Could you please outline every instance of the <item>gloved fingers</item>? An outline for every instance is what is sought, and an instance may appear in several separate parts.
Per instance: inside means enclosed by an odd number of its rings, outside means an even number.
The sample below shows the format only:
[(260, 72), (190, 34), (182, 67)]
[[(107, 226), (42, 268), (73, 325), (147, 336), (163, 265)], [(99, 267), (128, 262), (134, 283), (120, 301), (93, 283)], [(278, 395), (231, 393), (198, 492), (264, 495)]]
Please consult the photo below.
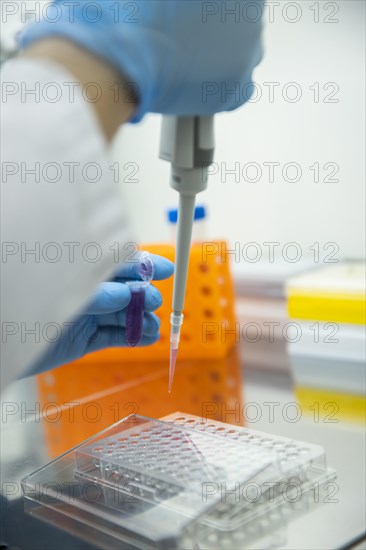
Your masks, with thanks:
[[(174, 271), (174, 264), (168, 259), (158, 255), (150, 254), (154, 264), (154, 280), (162, 280), (171, 277)], [(137, 272), (138, 262), (136, 261), (138, 257), (136, 253), (136, 257), (132, 258), (121, 265), (115, 276), (115, 280), (121, 281), (125, 280), (140, 279), (140, 277)]]
[[(126, 332), (124, 328), (112, 326), (107, 327), (103, 327), (98, 330), (95, 337), (88, 347), (87, 353), (95, 352), (96, 351), (111, 347), (130, 347), (126, 342)], [(138, 347), (151, 345), (155, 343), (159, 338), (159, 334), (156, 334), (153, 336), (144, 335)]]
[[(87, 315), (98, 315), (117, 312), (126, 308), (130, 302), (131, 296), (131, 292), (128, 286), (121, 282), (108, 282), (100, 284), (96, 293), (84, 312)], [(162, 297), (158, 289), (156, 289), (152, 284), (145, 288), (145, 311), (151, 312), (154, 311), (162, 305)]]
[(147, 336), (148, 337), (154, 337), (159, 334), (160, 327), (161, 323), (159, 317), (154, 314), (155, 313), (149, 313), (149, 312), (144, 314), (143, 325), (143, 330), (142, 328), (143, 335)]
[[(107, 314), (95, 317), (97, 323), (99, 328), (112, 327), (126, 328), (126, 311), (116, 313), (112, 314)], [(160, 319), (156, 315), (152, 313), (146, 312), (143, 319), (143, 325), (142, 329), (143, 335), (150, 336), (154, 336), (159, 332), (160, 326)]]
[(162, 296), (159, 290), (154, 286), (150, 284), (145, 290), (145, 297), (144, 310), (147, 312), (152, 312), (161, 307), (162, 303)]
[(89, 304), (83, 313), (87, 315), (99, 315), (109, 313), (117, 312), (126, 308), (131, 300), (131, 293), (129, 288), (127, 285), (116, 282), (106, 282), (100, 284), (97, 291)]

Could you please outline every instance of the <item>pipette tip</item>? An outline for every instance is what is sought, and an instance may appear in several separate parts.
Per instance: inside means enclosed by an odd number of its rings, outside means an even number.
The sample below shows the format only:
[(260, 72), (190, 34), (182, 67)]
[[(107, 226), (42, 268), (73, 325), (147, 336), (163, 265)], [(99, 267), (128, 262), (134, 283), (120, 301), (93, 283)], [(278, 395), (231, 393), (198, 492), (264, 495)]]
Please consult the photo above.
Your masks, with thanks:
[(183, 322), (183, 313), (175, 311), (171, 313), (170, 321), (171, 321), (170, 346), (170, 358), (169, 375), (169, 379), (168, 392), (171, 393), (176, 362), (180, 337), (180, 329)]
[(170, 351), (170, 358), (169, 375), (169, 379), (168, 392), (171, 393), (172, 389), (174, 375), (176, 362), (178, 350), (177, 348), (171, 348)]

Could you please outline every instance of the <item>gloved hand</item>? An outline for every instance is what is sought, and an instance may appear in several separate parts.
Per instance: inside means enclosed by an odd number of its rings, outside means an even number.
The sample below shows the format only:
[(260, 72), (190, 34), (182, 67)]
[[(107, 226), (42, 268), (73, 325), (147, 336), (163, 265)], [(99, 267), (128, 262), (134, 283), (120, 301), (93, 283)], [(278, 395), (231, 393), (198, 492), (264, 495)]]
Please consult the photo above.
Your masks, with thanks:
[[(99, 289), (83, 313), (76, 319), (65, 324), (65, 329), (59, 339), (55, 343), (50, 343), (45, 355), (27, 369), (23, 376), (34, 375), (54, 368), (61, 365), (80, 358), (86, 354), (110, 347), (124, 347), (128, 346), (125, 341), (126, 310), (131, 298), (131, 292), (125, 281), (139, 278), (136, 273), (137, 264), (131, 262), (122, 266), (112, 281), (100, 284)], [(160, 319), (152, 312), (161, 306), (162, 302), (161, 293), (151, 284), (145, 289), (145, 311), (143, 325), (143, 336), (140, 346), (151, 345), (159, 339)], [(154, 264), (154, 280), (160, 280), (168, 278), (173, 274), (174, 268), (173, 264), (165, 258), (151, 254)]]
[[(261, 33), (261, 18), (264, 0), (248, 1), (209, 2), (202, 0), (107, 0), (68, 2), (64, 0), (55, 0), (53, 9), (48, 8), (44, 20), (27, 25), (20, 36), (20, 46), (25, 47), (39, 39), (56, 36), (67, 38), (106, 60), (124, 74), (133, 85), (139, 99), (139, 105), (132, 121), (137, 122), (148, 112), (178, 115), (209, 115), (239, 107), (249, 99), (253, 90), (251, 83), (253, 69), (259, 62), (262, 56)], [(111, 90), (112, 101), (115, 92)]]

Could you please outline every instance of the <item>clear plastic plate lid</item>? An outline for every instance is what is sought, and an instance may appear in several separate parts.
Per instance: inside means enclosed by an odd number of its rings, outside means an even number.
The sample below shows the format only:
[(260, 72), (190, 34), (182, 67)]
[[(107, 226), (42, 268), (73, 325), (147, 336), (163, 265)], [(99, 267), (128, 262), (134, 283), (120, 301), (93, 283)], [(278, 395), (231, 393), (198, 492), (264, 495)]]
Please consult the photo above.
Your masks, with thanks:
[[(268, 489), (274, 481), (280, 488), (295, 472), (304, 491), (313, 479), (324, 480), (328, 474), (323, 448), (296, 442), (213, 421), (177, 413), (161, 420), (132, 415), (105, 430), (29, 476), (22, 482), (27, 512), (58, 525), (104, 547), (118, 548), (122, 540), (140, 548), (196, 548), (198, 539), (210, 547), (208, 535), (221, 539), (220, 545), (230, 548), (239, 548), (245, 538), (265, 535), (268, 513), (282, 503), (281, 498), (267, 499)], [(236, 498), (247, 493), (248, 484), (265, 489), (261, 501)], [(282, 522), (274, 519), (270, 529), (275, 529), (285, 522), (285, 515)]]

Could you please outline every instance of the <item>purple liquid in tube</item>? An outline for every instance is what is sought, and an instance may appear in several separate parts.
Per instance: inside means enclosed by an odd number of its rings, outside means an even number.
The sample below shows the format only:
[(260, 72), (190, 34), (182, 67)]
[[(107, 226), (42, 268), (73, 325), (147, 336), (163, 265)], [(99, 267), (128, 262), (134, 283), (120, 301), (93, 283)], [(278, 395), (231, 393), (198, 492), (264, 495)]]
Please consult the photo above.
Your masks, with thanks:
[(137, 289), (131, 289), (131, 300), (127, 308), (126, 317), (126, 341), (129, 345), (134, 346), (138, 345), (140, 342), (142, 337), (145, 297), (145, 289), (141, 287)]
[(125, 339), (128, 344), (132, 346), (135, 346), (139, 344), (142, 338), (145, 300), (145, 290), (149, 285), (154, 275), (154, 267), (153, 260), (147, 252), (141, 252), (139, 256), (136, 272), (138, 278), (127, 283), (131, 291), (131, 300), (127, 308), (126, 317), (126, 334)]

